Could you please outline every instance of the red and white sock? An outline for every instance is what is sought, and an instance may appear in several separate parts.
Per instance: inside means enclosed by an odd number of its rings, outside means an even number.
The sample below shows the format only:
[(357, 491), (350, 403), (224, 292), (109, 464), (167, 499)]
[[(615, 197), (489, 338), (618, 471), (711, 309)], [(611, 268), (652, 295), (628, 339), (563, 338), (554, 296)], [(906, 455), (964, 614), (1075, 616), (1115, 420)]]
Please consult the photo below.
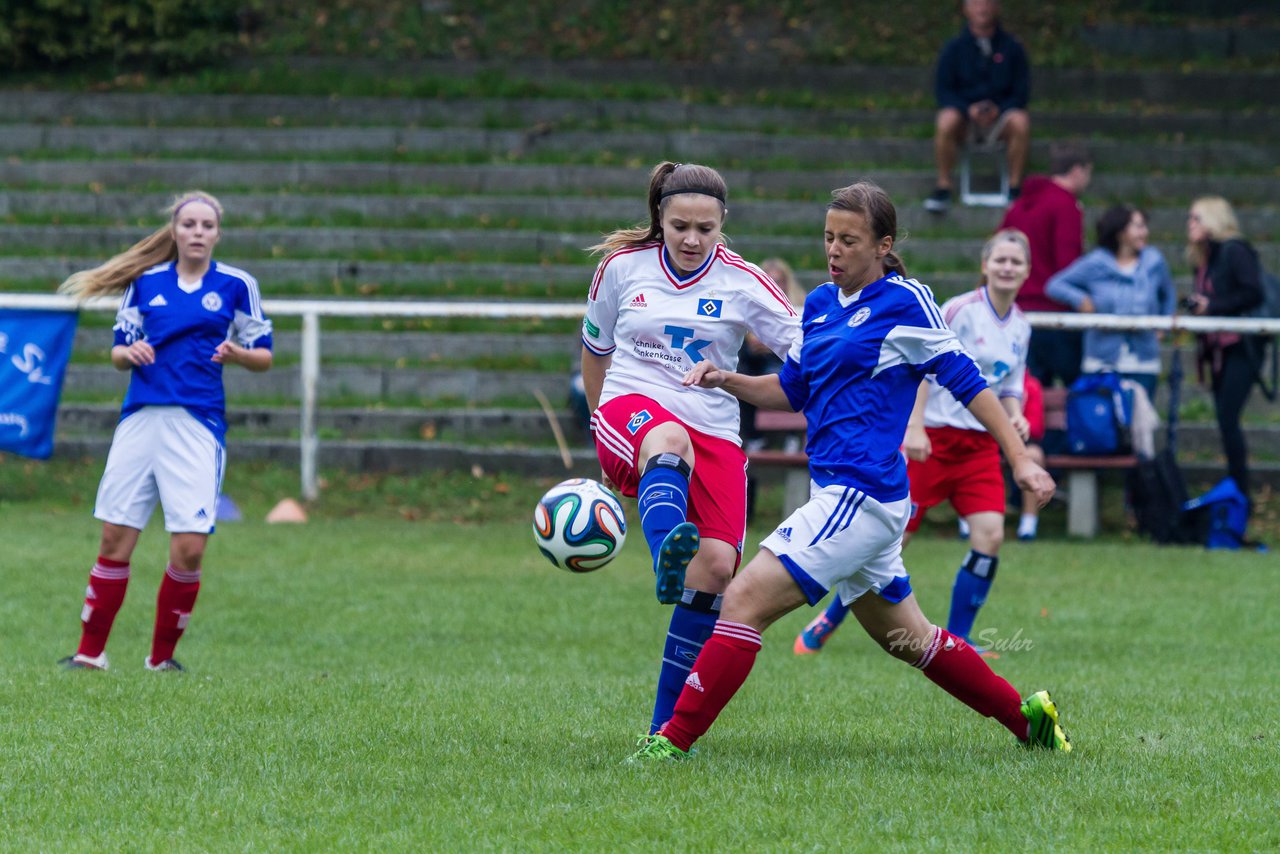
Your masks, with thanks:
[(130, 564), (99, 556), (90, 573), (81, 615), (82, 625), (82, 634), (77, 653), (94, 659), (104, 651), (114, 620), (124, 600), (130, 576)]
[(745, 681), (762, 646), (762, 639), (759, 632), (747, 625), (720, 620), (716, 624), (711, 637), (704, 645), (693, 666), (675, 706), (673, 717), (659, 730), (681, 750), (687, 750), (709, 729), (723, 709)]
[(1008, 681), (997, 675), (977, 652), (961, 638), (935, 625), (933, 638), (923, 654), (912, 666), (921, 669), (925, 676), (951, 695), (983, 715), (994, 718), (1009, 729), (1019, 739), (1026, 740), (1028, 732), (1028, 722), (1021, 710), (1021, 697)]
[(154, 665), (172, 658), (174, 650), (187, 625), (199, 591), (201, 570), (181, 570), (170, 564), (167, 569), (158, 594), (155, 626), (150, 661)]

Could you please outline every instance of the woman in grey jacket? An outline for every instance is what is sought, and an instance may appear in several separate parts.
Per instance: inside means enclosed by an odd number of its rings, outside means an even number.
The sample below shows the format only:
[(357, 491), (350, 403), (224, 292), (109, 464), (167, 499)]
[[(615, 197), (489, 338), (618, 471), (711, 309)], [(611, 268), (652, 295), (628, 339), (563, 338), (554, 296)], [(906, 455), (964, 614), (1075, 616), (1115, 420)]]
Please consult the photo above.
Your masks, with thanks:
[[(1123, 315), (1172, 315), (1175, 309), (1176, 292), (1167, 262), (1158, 250), (1147, 245), (1149, 233), (1145, 213), (1132, 205), (1116, 205), (1107, 210), (1096, 225), (1098, 247), (1050, 278), (1045, 289), (1049, 297), (1072, 306), (1078, 312)], [(1118, 331), (1089, 329), (1085, 332), (1082, 373), (1113, 371), (1142, 385), (1153, 400), (1161, 366), (1158, 334), (1154, 331)]]

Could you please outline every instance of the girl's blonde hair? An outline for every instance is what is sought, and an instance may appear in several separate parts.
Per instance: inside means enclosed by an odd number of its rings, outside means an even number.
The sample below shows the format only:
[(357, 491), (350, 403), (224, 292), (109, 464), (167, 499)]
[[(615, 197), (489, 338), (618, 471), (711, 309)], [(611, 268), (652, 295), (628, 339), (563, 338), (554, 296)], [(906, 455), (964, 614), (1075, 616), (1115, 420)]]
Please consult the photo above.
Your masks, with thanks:
[(760, 266), (786, 294), (794, 306), (803, 306), (808, 293), (807, 289), (799, 282), (791, 266), (783, 258), (773, 257), (761, 261)]
[(174, 232), (174, 225), (182, 208), (191, 202), (203, 202), (214, 209), (220, 229), (223, 209), (217, 199), (210, 194), (197, 190), (181, 194), (167, 207), (168, 223), (150, 235), (96, 268), (74, 273), (59, 286), (58, 291), (81, 299), (122, 293), (142, 273), (153, 266), (177, 259), (177, 248)]
[[(1031, 254), (1028, 237), (1020, 229), (1008, 228), (998, 231), (989, 238), (984, 245), (981, 254), (981, 259), (983, 266), (987, 262), (997, 246), (1002, 243), (1009, 242), (1018, 245), (1022, 250), (1029, 269), (1031, 262)], [(980, 277), (980, 285), (986, 285), (988, 280), (984, 271)]]
[(648, 194), (649, 222), (630, 228), (616, 230), (606, 235), (600, 243), (588, 248), (591, 253), (607, 254), (623, 248), (642, 245), (662, 238), (661, 217), (670, 196), (685, 193), (695, 193), (714, 197), (720, 204), (722, 223), (727, 210), (727, 185), (722, 176), (713, 168), (698, 164), (680, 164), (664, 160), (651, 171)]
[[(1194, 200), (1189, 213), (1198, 217), (1201, 224), (1212, 240), (1219, 242), (1243, 236), (1238, 221), (1231, 204), (1222, 196), (1204, 196)], [(1199, 269), (1207, 262), (1207, 246), (1189, 243), (1186, 249), (1186, 258), (1193, 269)]]

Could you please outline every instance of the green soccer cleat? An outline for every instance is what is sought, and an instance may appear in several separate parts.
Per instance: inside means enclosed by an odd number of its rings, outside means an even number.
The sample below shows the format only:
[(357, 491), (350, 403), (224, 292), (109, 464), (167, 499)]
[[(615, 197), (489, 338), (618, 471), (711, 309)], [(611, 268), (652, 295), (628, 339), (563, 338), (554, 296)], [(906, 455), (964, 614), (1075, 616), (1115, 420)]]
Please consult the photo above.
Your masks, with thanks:
[(641, 764), (651, 762), (677, 762), (684, 761), (692, 757), (695, 752), (692, 748), (687, 751), (682, 750), (661, 734), (643, 735), (638, 742), (638, 749), (626, 760), (627, 764)]
[(1069, 752), (1073, 749), (1070, 740), (1058, 723), (1058, 711), (1047, 691), (1039, 691), (1022, 701), (1022, 712), (1029, 722), (1028, 737), (1024, 744), (1029, 748), (1040, 747), (1056, 751)]

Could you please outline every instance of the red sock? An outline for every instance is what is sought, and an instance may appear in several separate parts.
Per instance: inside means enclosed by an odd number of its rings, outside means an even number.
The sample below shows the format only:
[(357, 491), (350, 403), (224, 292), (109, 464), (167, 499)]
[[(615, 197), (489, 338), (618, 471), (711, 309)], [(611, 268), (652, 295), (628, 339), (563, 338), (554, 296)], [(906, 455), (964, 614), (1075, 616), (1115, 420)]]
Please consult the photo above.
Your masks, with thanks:
[(128, 562), (121, 562), (99, 556), (90, 573), (81, 616), (82, 622), (82, 635), (77, 653), (90, 657), (97, 657), (103, 652), (115, 618), (124, 600), (130, 575), (130, 566)]
[(660, 728), (660, 732), (683, 750), (688, 750), (711, 726), (725, 706), (746, 680), (763, 642), (759, 632), (747, 625), (720, 620), (716, 624), (711, 637), (704, 645), (693, 666), (675, 706), (672, 719)]
[(183, 571), (169, 564), (158, 593), (156, 619), (150, 661), (154, 665), (172, 658), (175, 646), (185, 630), (195, 603), (200, 585), (200, 570)]
[(1017, 738), (1025, 740), (1028, 733), (1028, 722), (1021, 710), (1021, 697), (1009, 682), (995, 674), (983, 658), (962, 639), (936, 626), (932, 642), (921, 657), (913, 665), (923, 671), (924, 675), (951, 695), (983, 715), (994, 718), (1009, 729)]

